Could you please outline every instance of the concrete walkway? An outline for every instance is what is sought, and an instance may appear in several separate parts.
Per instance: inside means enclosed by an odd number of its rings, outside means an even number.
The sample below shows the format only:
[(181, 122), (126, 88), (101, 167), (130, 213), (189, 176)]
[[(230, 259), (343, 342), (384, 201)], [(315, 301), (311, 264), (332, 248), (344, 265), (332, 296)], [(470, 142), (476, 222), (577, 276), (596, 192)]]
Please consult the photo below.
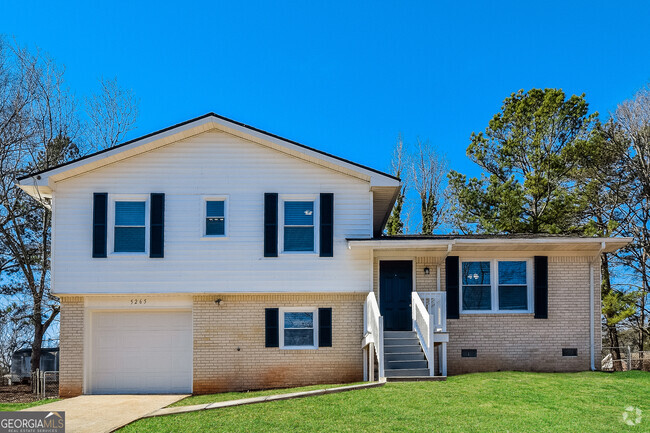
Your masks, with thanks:
[(275, 401), (284, 400), (314, 396), (337, 393), (383, 386), (387, 382), (383, 381), (369, 383), (308, 391), (272, 395), (242, 399), (225, 401), (207, 404), (203, 404), (187, 406), (181, 406), (166, 408), (161, 408), (142, 417), (145, 418), (169, 415), (185, 413), (213, 409), (254, 404)]
[(27, 409), (25, 411), (65, 411), (65, 433), (98, 433), (111, 432), (150, 413), (173, 403), (188, 396), (186, 395), (85, 395), (62, 400)]

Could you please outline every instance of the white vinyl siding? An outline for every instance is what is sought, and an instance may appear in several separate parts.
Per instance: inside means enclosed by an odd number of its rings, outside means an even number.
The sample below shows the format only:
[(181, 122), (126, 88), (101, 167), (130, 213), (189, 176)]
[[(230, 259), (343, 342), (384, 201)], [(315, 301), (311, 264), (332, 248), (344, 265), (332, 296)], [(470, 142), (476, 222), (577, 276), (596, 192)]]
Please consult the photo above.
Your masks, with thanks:
[[(369, 182), (319, 166), (252, 142), (219, 132), (207, 132), (190, 138), (57, 183), (55, 195), (53, 261), (54, 293), (86, 293), (295, 292), (366, 292), (369, 287), (370, 256), (368, 251), (347, 248), (346, 238), (372, 237), (372, 202)], [(92, 196), (93, 192), (108, 192), (110, 197), (115, 194), (136, 194), (165, 193), (165, 260), (153, 260), (144, 254), (112, 254), (108, 260), (93, 260), (91, 256), (92, 236)], [(312, 253), (282, 253), (276, 258), (264, 258), (264, 193), (277, 192), (281, 201), (285, 198), (315, 201), (315, 251), (318, 251), (318, 198), (320, 193), (333, 193), (336, 201), (334, 220), (334, 257), (325, 260)], [(226, 209), (226, 236), (212, 242), (204, 239), (205, 199), (216, 193), (227, 192)], [(113, 251), (109, 232), (109, 253)], [(279, 208), (278, 221), (283, 222)], [(277, 238), (282, 239), (280, 226)]]

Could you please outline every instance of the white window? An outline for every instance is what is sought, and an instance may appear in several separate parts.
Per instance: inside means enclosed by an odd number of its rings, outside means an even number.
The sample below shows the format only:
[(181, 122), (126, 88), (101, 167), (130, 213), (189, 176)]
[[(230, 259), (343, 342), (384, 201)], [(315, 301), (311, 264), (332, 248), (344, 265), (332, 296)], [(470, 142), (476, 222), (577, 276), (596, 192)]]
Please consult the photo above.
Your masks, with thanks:
[(317, 249), (317, 232), (315, 228), (318, 221), (316, 217), (318, 210), (318, 203), (314, 196), (305, 197), (295, 196), (288, 196), (282, 200), (282, 220), (283, 224), (282, 239), (282, 251), (292, 253), (314, 253)]
[(317, 326), (318, 320), (316, 308), (293, 308), (291, 309), (280, 309), (280, 347), (286, 349), (317, 349)]
[(224, 195), (217, 197), (204, 197), (203, 203), (202, 224), (203, 237), (214, 238), (223, 237), (227, 236), (227, 210), (227, 199)]
[(112, 201), (113, 215), (113, 252), (118, 253), (146, 253), (148, 219), (147, 216), (148, 204), (147, 200), (143, 198), (123, 197), (118, 196)]
[(491, 260), (463, 260), (460, 264), (460, 295), (461, 311), (465, 313), (505, 313), (509, 312), (524, 313), (532, 312), (532, 301), (533, 297), (532, 282), (532, 262), (527, 259), (519, 259), (505, 260), (493, 259)]

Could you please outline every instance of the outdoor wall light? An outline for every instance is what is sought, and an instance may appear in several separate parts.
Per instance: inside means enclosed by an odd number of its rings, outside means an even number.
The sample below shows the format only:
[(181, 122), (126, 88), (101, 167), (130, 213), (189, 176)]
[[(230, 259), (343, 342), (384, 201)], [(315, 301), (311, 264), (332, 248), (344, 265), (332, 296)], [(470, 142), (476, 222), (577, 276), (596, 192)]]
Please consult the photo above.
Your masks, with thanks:
[(429, 275), (430, 274), (430, 270), (429, 267), (425, 267), (424, 269), (424, 273), (425, 275)]
[(219, 298), (214, 301), (216, 303), (214, 304), (220, 305), (222, 301), (222, 300), (223, 299)]

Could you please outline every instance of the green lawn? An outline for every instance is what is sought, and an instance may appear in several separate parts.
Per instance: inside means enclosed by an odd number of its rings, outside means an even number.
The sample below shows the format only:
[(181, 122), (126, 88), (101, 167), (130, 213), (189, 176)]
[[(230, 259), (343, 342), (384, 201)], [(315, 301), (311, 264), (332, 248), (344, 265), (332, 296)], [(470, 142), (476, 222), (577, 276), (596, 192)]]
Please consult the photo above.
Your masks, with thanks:
[[(338, 432), (417, 432), (421, 431), (470, 432), (577, 432), (650, 431), (650, 373), (634, 371), (623, 373), (538, 373), (506, 372), (473, 374), (450, 377), (446, 382), (391, 383), (383, 387), (305, 398), (146, 419), (125, 427), (122, 432), (287, 432), (333, 431)], [(644, 410), (642, 424), (631, 427), (622, 423), (622, 414), (628, 405)]]
[(53, 402), (58, 401), (58, 399), (46, 399), (25, 403), (0, 403), (0, 411), (16, 411), (29, 408), (34, 407)]
[(170, 405), (169, 407), (194, 405), (241, 399), (272, 395), (296, 392), (308, 391), (322, 389), (339, 387), (354, 384), (329, 384), (327, 385), (318, 385), (285, 389), (278, 389), (261, 391), (241, 392), (232, 392), (206, 395), (192, 396)]

